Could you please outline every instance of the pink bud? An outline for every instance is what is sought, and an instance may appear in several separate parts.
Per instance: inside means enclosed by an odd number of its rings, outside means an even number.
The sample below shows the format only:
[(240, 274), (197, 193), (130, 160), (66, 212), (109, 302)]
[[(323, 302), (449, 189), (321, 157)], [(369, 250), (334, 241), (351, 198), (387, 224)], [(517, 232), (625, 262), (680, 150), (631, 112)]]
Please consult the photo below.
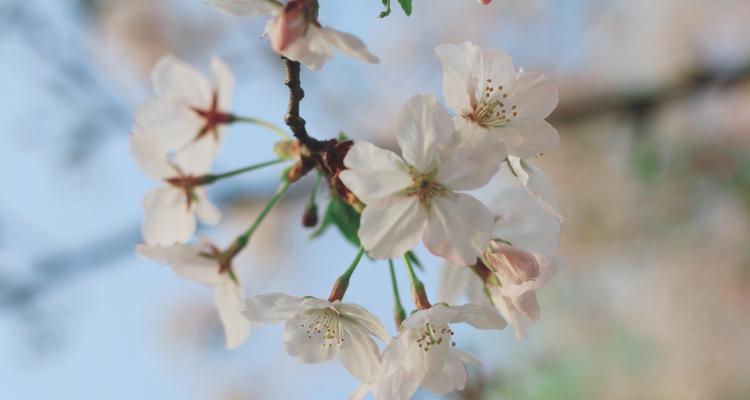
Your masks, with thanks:
[(510, 282), (516, 285), (532, 280), (538, 277), (540, 273), (540, 267), (536, 258), (533, 254), (520, 249), (497, 240), (493, 240), (490, 244), (490, 248), (485, 252), (485, 259), (489, 264), (488, 266), (493, 269), (502, 281)]
[(479, 0), (479, 3), (483, 5), (487, 5), (491, 3), (492, 0)]
[(290, 45), (300, 38), (305, 36), (308, 25), (308, 13), (306, 9), (306, 0), (291, 0), (286, 5), (282, 14), (271, 28), (270, 33), (272, 46), (276, 52), (282, 52)]

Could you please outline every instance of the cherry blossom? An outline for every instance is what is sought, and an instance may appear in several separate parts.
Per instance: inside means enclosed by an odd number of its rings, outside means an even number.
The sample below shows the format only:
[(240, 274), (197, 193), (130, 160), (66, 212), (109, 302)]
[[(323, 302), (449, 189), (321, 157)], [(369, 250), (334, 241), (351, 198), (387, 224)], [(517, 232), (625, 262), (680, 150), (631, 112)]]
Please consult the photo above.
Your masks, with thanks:
[(564, 216), (557, 199), (554, 188), (551, 183), (542, 172), (541, 168), (517, 157), (508, 156), (508, 163), (513, 173), (520, 181), (530, 194), (541, 201), (545, 209), (557, 217), (560, 221), (564, 221)]
[(296, 297), (279, 293), (254, 296), (246, 301), (245, 315), (251, 322), (274, 323), (282, 320), (286, 321), (284, 337), (285, 350), (291, 355), (306, 363), (318, 363), (328, 361), (338, 355), (345, 368), (353, 375), (365, 383), (372, 383), (381, 365), (380, 352), (372, 336), (387, 342), (391, 339), (379, 320), (372, 314), (361, 306), (336, 300), (332, 302), (312, 297)]
[(227, 349), (233, 349), (238, 347), (246, 341), (251, 329), (251, 323), (242, 315), (244, 292), (239, 277), (234, 272), (231, 265), (222, 259), (221, 253), (216, 246), (207, 242), (202, 242), (197, 245), (178, 244), (173, 246), (160, 246), (138, 245), (136, 249), (139, 254), (155, 261), (172, 266), (176, 274), (184, 278), (196, 281), (214, 288), (214, 303), (224, 328), (226, 339), (225, 344)]
[(379, 58), (370, 53), (365, 44), (358, 38), (348, 33), (338, 31), (329, 27), (323, 26), (317, 21), (317, 12), (315, 2), (308, 0), (289, 0), (285, 6), (275, 1), (259, 0), (209, 0), (210, 3), (220, 10), (231, 15), (242, 16), (268, 14), (272, 16), (266, 27), (266, 33), (269, 37), (273, 50), (282, 55), (292, 60), (301, 62), (313, 70), (320, 70), (325, 62), (333, 57), (334, 49), (338, 49), (342, 53), (354, 59), (370, 63), (379, 63)]
[(516, 71), (510, 56), (498, 49), (483, 49), (469, 42), (458, 45), (441, 45), (436, 48), (436, 53), (443, 65), (443, 89), (446, 102), (458, 115), (455, 120), (457, 130), (502, 141), (506, 146), (509, 155), (524, 158), (536, 156), (558, 145), (559, 137), (557, 130), (545, 120), (558, 104), (558, 89), (544, 74), (520, 70)]
[(475, 357), (455, 348), (454, 333), (449, 324), (464, 322), (478, 329), (503, 329), (506, 324), (500, 315), (492, 307), (470, 304), (455, 306), (448, 306), (444, 304), (437, 304), (428, 309), (419, 310), (403, 321), (398, 335), (385, 349), (383, 355), (383, 364), (378, 379), (371, 387), (376, 400), (392, 400), (409, 399), (420, 386), (440, 395), (464, 388), (467, 380), (465, 364), (479, 364)]
[(204, 223), (211, 225), (218, 224), (222, 213), (207, 199), (199, 178), (209, 171), (216, 152), (216, 143), (212, 140), (202, 140), (182, 149), (170, 158), (168, 153), (160, 144), (153, 132), (144, 130), (137, 130), (131, 135), (130, 142), (131, 151), (141, 170), (147, 175), (162, 182), (161, 186), (148, 193), (144, 200), (144, 218), (142, 224), (142, 236), (145, 244), (167, 246), (188, 241), (196, 230), (196, 216)]
[(482, 262), (472, 266), (474, 272), (469, 268), (448, 264), (444, 268), (441, 276), (440, 295), (441, 300), (451, 303), (455, 302), (462, 294), (466, 294), (471, 302), (477, 304), (491, 304), (485, 294), (485, 288), (490, 296), (491, 302), (514, 329), (516, 336), (519, 340), (526, 336), (529, 324), (539, 318), (539, 308), (535, 291), (543, 286), (565, 263), (564, 259), (553, 255), (558, 245), (561, 222), (546, 210), (541, 202), (530, 196), (526, 190), (516, 185), (504, 187), (492, 203), (496, 224), (493, 236), (501, 239), (493, 239), (483, 255)]
[(396, 136), (402, 151), (402, 157), (363, 141), (356, 142), (349, 151), (344, 161), (346, 168), (340, 175), (342, 181), (366, 206), (362, 214), (359, 237), (367, 252), (374, 258), (397, 258), (415, 246), (422, 239), (431, 252), (462, 265), (471, 265), (488, 245), (493, 224), (489, 210), (477, 199), (461, 191), (475, 189), (485, 185), (499, 168), (499, 164), (506, 154), (501, 144), (475, 142), (456, 133), (447, 112), (431, 94), (412, 97), (401, 110), (396, 127)]
[(145, 102), (137, 109), (135, 116), (135, 124), (137, 128), (151, 131), (155, 133), (154, 139), (158, 141), (162, 147), (168, 150), (177, 150), (193, 142), (200, 141), (205, 138), (220, 144), (224, 125), (231, 122), (233, 118), (229, 111), (235, 79), (229, 67), (216, 56), (211, 61), (212, 80), (210, 80), (192, 66), (171, 55), (159, 59), (152, 72), (152, 82), (156, 97)]

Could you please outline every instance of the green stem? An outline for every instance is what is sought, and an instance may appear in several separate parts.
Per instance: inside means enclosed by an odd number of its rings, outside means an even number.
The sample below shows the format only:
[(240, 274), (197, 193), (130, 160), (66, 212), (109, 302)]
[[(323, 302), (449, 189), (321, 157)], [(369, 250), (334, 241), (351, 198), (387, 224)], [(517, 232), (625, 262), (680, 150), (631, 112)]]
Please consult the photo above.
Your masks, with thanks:
[(280, 163), (287, 160), (281, 159), (277, 159), (275, 160), (269, 161), (257, 164), (251, 165), (219, 174), (208, 174), (202, 177), (201, 181), (203, 185), (211, 184), (217, 181), (222, 179), (227, 178), (262, 168)]
[(271, 131), (279, 136), (285, 140), (290, 140), (293, 138), (281, 128), (273, 123), (257, 118), (247, 117), (232, 115), (232, 122), (242, 122), (254, 124), (261, 126)]
[(322, 178), (322, 173), (318, 172), (316, 176), (314, 184), (310, 194), (310, 197), (308, 202), (308, 206), (315, 205), (316, 205), (316, 198), (318, 190), (319, 189)]
[(349, 267), (336, 281), (333, 287), (330, 295), (328, 300), (331, 302), (342, 299), (348, 287), (351, 276), (357, 267), (360, 261), (364, 254), (364, 248), (360, 246), (358, 251), (354, 259)]
[(414, 302), (418, 309), (429, 309), (431, 305), (427, 297), (424, 285), (419, 279), (416, 275), (410, 260), (405, 254), (403, 258), (407, 266), (412, 286), (412, 293)]
[(394, 316), (397, 327), (400, 327), (401, 322), (406, 318), (406, 314), (401, 302), (400, 296), (397, 283), (393, 260), (389, 259), (388, 261), (393, 293), (394, 299)]
[(252, 225), (241, 235), (237, 237), (230, 247), (222, 254), (222, 258), (227, 262), (232, 260), (247, 244), (251, 237), (261, 224), (271, 210), (285, 194), (290, 184), (290, 183), (287, 177), (287, 172), (286, 170), (282, 176), (282, 182), (273, 196), (266, 205)]

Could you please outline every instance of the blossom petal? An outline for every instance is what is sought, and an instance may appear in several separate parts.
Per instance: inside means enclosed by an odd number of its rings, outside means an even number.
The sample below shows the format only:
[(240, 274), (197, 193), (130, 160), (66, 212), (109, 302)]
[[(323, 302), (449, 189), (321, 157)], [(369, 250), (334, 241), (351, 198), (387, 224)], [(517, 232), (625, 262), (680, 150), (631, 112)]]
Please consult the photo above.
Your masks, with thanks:
[(284, 8), (277, 3), (266, 0), (208, 0), (208, 2), (219, 10), (227, 14), (237, 16), (249, 16), (263, 14), (275, 14), (280, 13)]
[(161, 58), (152, 70), (152, 83), (157, 96), (183, 102), (187, 105), (201, 107), (210, 105), (212, 95), (211, 85), (207, 78), (193, 66), (182, 61), (171, 55), (168, 55)]
[(347, 324), (343, 324), (347, 334), (341, 345), (339, 352), (342, 364), (349, 372), (361, 381), (365, 383), (373, 383), (381, 366), (381, 361), (379, 349), (370, 336), (360, 329), (350, 329)]
[(136, 247), (137, 254), (163, 264), (167, 264), (173, 267), (176, 274), (184, 278), (200, 282), (210, 286), (215, 286), (224, 279), (219, 272), (219, 267), (216, 261), (207, 257), (202, 254), (204, 249), (198, 246), (180, 244), (172, 246), (152, 246), (140, 244)]
[(433, 197), (430, 212), (430, 216), (424, 238), (425, 245), (432, 253), (445, 258), (458, 265), (467, 266), (473, 264), (482, 253), (488, 244), (494, 224), (493, 216), (486, 207), (472, 196), (461, 193), (454, 193), (447, 196)]
[(393, 196), (393, 200), (382, 206), (378, 204), (367, 206), (362, 214), (358, 235), (362, 244), (370, 256), (381, 259), (394, 258), (400, 257), (418, 244), (424, 232), (427, 221), (427, 212), (416, 196), (400, 197)]
[(464, 322), (478, 329), (502, 329), (507, 325), (505, 320), (501, 316), (494, 308), (485, 305), (467, 304), (450, 307), (458, 312), (456, 318), (451, 322)]
[(214, 302), (224, 329), (226, 340), (225, 345), (227, 349), (233, 349), (238, 347), (246, 341), (250, 331), (250, 321), (245, 318), (242, 312), (243, 308), (242, 296), (243, 296), (242, 288), (227, 276), (216, 287), (214, 293)]
[(423, 328), (425, 324), (429, 323), (435, 326), (447, 325), (458, 318), (458, 311), (451, 307), (439, 304), (425, 310), (418, 310), (404, 320), (401, 325), (404, 329), (419, 329)]
[(532, 164), (526, 164), (526, 171), (529, 177), (527, 187), (530, 193), (540, 199), (544, 205), (546, 209), (555, 215), (561, 222), (564, 221), (564, 215), (558, 202), (553, 185), (551, 183), (545, 176), (540, 168)]
[(313, 332), (312, 334), (308, 334), (310, 322), (308, 319), (291, 319), (285, 324), (284, 339), (284, 347), (289, 355), (296, 357), (301, 361), (307, 363), (318, 363), (331, 360), (336, 354), (339, 348), (337, 345), (330, 345), (324, 341), (324, 333)]
[(228, 65), (221, 59), (216, 56), (212, 58), (211, 63), (212, 78), (215, 86), (214, 88), (218, 94), (218, 106), (219, 110), (226, 112), (230, 111), (232, 97), (235, 84), (235, 77)]
[(455, 139), (452, 120), (448, 113), (432, 94), (412, 96), (402, 108), (399, 114), (396, 129), (397, 139), (401, 149), (403, 157), (407, 162), (421, 172), (428, 172), (432, 168), (436, 152), (443, 146), (451, 145), (453, 140)]
[(181, 172), (187, 175), (198, 176), (204, 175), (210, 171), (214, 160), (218, 150), (218, 144), (215, 138), (211, 136), (208, 136), (191, 143), (177, 152), (173, 159), (173, 163), (179, 168)]
[(520, 116), (542, 119), (548, 117), (558, 104), (558, 89), (556, 84), (542, 73), (521, 71), (518, 75), (517, 81), (511, 94), (513, 104), (517, 105), (517, 111)]
[(314, 26), (310, 26), (305, 35), (288, 44), (284, 49), (280, 49), (281, 41), (281, 35), (279, 34), (282, 28), (280, 17), (275, 17), (268, 22), (266, 28), (272, 47), (275, 51), (292, 60), (300, 62), (313, 70), (320, 70), (325, 62), (333, 57), (333, 48), (325, 36), (321, 33), (322, 29)]
[(130, 149), (140, 169), (147, 175), (156, 179), (161, 179), (169, 177), (175, 174), (175, 170), (169, 163), (167, 150), (163, 149), (157, 141), (153, 138), (151, 133), (143, 130), (135, 130), (130, 138)]
[(477, 189), (487, 184), (497, 172), (506, 155), (505, 146), (500, 142), (484, 135), (478, 137), (464, 131), (456, 136), (460, 137), (455, 147), (448, 148), (442, 152), (440, 164), (436, 178), (441, 185), (450, 190), (457, 191)]
[(446, 103), (457, 113), (471, 112), (473, 108), (473, 97), (475, 89), (475, 83), (473, 78), (470, 63), (471, 55), (466, 53), (472, 51), (471, 44), (467, 42), (460, 46), (448, 44), (437, 46), (435, 52), (443, 67), (443, 92)]
[(197, 135), (204, 123), (200, 117), (185, 104), (167, 99), (152, 99), (146, 101), (138, 107), (135, 113), (135, 124), (137, 128), (153, 132), (154, 139), (165, 149), (171, 151), (178, 149), (188, 143)]
[(429, 375), (424, 378), (422, 382), (422, 386), (434, 393), (440, 395), (444, 395), (455, 390), (461, 390), (465, 387), (468, 377), (464, 363), (461, 357), (457, 351), (452, 349), (447, 354), (443, 363), (442, 368), (439, 373), (433, 375)]
[(203, 188), (196, 188), (195, 193), (197, 198), (196, 203), (197, 203), (195, 212), (201, 222), (208, 225), (215, 225), (219, 223), (221, 218), (221, 211), (212, 203), (208, 199)]
[(188, 209), (184, 193), (177, 189), (166, 186), (162, 186), (148, 193), (144, 199), (144, 216), (141, 228), (143, 240), (146, 244), (167, 246), (185, 242), (190, 239), (195, 231), (196, 223), (192, 210)]
[[(331, 45), (335, 47), (344, 54), (354, 59), (365, 62), (372, 63), (379, 63), (379, 58), (371, 53), (370, 53), (365, 44), (362, 40), (351, 34), (343, 32), (327, 27), (321, 28), (321, 33)], [(312, 27), (312, 29), (320, 29), (316, 27)]]
[(302, 306), (303, 298), (280, 293), (272, 293), (252, 297), (247, 299), (245, 303), (244, 313), (245, 317), (252, 321), (267, 323), (272, 323), (281, 320), (291, 320), (305, 309)]
[(380, 148), (370, 143), (359, 141), (351, 147), (344, 160), (344, 164), (348, 169), (341, 172), (339, 176), (343, 183), (365, 204), (370, 204), (400, 192), (411, 184), (412, 180), (404, 163), (395, 153)]
[(530, 158), (538, 155), (557, 147), (560, 142), (559, 132), (550, 124), (546, 121), (541, 119), (527, 119), (519, 118), (513, 121), (513, 127), (519, 129), (522, 139), (521, 143), (505, 141), (509, 154), (513, 156), (524, 158)]
[(502, 280), (502, 286), (496, 290), (503, 295), (510, 298), (518, 297), (527, 292), (536, 290), (540, 288), (553, 277), (560, 267), (557, 266), (564, 264), (564, 259), (557, 257), (548, 257), (535, 254), (534, 255), (539, 265), (539, 274), (536, 278), (520, 284), (515, 284)]
[(368, 332), (386, 342), (390, 340), (390, 335), (388, 334), (380, 320), (373, 314), (364, 308), (356, 304), (348, 303), (341, 303), (335, 306), (341, 313)]

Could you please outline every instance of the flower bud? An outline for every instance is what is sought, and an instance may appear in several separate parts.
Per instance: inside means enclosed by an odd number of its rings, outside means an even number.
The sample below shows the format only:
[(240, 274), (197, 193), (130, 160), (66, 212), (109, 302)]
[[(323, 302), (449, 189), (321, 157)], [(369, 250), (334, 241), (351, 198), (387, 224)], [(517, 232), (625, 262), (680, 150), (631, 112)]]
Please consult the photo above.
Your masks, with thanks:
[(272, 46), (275, 51), (280, 53), (287, 49), (293, 43), (306, 35), (309, 23), (312, 21), (312, 1), (306, 0), (290, 0), (286, 5), (283, 12), (276, 22), (270, 26), (269, 32)]
[(491, 3), (492, 0), (479, 0), (479, 3), (483, 5), (487, 5)]
[(503, 281), (518, 285), (534, 279), (538, 277), (540, 273), (540, 268), (539, 263), (533, 254), (513, 246), (507, 244), (499, 240), (492, 240), (490, 244), (489, 249), (485, 251), (485, 260), (487, 264), (499, 277)]
[(276, 155), (280, 158), (286, 160), (295, 160), (299, 159), (300, 155), (300, 146), (299, 141), (295, 140), (286, 140), (275, 143), (273, 150)]
[(318, 210), (317, 205), (313, 203), (307, 206), (303, 215), (302, 222), (303, 226), (310, 228), (315, 227), (318, 222)]

